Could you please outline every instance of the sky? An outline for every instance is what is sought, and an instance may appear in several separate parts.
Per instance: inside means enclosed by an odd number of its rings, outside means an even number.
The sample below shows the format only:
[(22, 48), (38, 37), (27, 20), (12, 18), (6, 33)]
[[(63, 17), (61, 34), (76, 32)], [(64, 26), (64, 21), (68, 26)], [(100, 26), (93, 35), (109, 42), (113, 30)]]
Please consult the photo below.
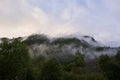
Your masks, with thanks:
[(26, 36), (34, 33), (45, 34), (51, 36), (65, 35), (69, 35), (73, 34), (78, 36), (81, 35), (86, 35), (94, 37), (97, 40), (105, 44), (112, 46), (119, 46), (120, 44), (120, 4), (120, 0), (0, 0), (0, 37), (11, 37)]

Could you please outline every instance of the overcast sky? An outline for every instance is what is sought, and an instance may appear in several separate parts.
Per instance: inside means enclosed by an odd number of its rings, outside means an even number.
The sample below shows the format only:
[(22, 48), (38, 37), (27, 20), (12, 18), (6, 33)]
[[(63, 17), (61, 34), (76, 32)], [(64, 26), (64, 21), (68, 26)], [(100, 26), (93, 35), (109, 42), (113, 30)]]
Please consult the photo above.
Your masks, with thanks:
[(96, 40), (112, 45), (120, 45), (120, 0), (0, 0), (0, 37), (10, 37), (25, 36), (29, 35), (33, 33), (42, 33), (46, 34), (50, 36), (63, 35), (63, 34), (67, 35), (71, 34), (75, 34), (80, 35), (78, 34), (93, 36)]

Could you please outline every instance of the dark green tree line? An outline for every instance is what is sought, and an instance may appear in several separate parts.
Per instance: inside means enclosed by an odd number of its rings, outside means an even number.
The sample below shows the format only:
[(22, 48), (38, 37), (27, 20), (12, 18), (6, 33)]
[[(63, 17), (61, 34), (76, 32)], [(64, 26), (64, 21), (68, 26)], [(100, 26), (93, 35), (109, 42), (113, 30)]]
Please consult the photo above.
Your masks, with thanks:
[(29, 57), (28, 48), (23, 44), (19, 41), (17, 40), (14, 41), (10, 43), (9, 42), (5, 42), (1, 44), (0, 45), (0, 80), (24, 80), (26, 79), (27, 69), (29, 65)]

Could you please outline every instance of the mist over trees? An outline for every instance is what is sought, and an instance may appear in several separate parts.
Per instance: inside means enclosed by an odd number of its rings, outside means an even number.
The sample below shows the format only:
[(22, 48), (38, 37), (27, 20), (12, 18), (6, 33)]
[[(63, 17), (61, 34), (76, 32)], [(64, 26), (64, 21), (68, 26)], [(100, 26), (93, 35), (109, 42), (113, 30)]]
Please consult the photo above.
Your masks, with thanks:
[[(103, 55), (91, 60), (86, 60), (85, 55), (87, 53), (82, 54), (78, 49), (73, 56), (73, 54), (71, 55), (67, 54), (71, 51), (67, 51), (63, 53), (67, 55), (65, 55), (60, 57), (65, 57), (64, 60), (59, 59), (60, 54), (56, 56), (57, 53), (54, 52), (60, 52), (61, 46), (63, 46), (65, 44), (71, 44), (75, 43), (75, 47), (80, 46), (78, 45), (83, 45), (82, 41), (79, 40), (75, 38), (71, 38), (67, 39), (60, 38), (56, 39), (51, 43), (50, 42), (46, 36), (38, 36), (37, 39), (33, 36), (32, 36), (25, 40), (26, 41), (21, 42), (20, 39), (15, 39), (12, 41), (4, 41), (4, 42), (0, 44), (0, 80), (120, 80), (120, 51), (118, 51), (116, 55), (112, 56), (106, 55), (108, 54)], [(30, 50), (30, 49), (32, 46), (32, 44), (42, 44), (40, 43), (45, 43), (46, 45), (50, 44), (52, 45), (51, 47), (51, 48), (56, 49), (56, 47), (52, 47), (53, 46), (57, 44), (58, 45), (57, 50), (53, 50), (49, 49), (47, 50), (51, 50), (50, 53), (47, 52), (48, 56), (50, 54), (53, 54), (53, 56), (46, 57), (45, 55), (41, 55), (45, 53), (43, 53), (34, 57), (31, 57)], [(84, 44), (84, 48), (88, 47), (86, 42), (86, 44)], [(33, 53), (35, 54), (39, 52), (40, 51), (34, 51)], [(69, 61), (69, 58), (73, 58), (71, 59)], [(99, 51), (101, 50), (100, 48)]]

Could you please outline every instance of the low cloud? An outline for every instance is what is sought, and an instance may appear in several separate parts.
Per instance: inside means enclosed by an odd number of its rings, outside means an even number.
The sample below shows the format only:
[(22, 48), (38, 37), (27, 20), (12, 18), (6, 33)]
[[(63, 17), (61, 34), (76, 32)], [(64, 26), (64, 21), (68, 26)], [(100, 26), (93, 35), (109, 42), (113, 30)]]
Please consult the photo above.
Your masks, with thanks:
[[(118, 37), (120, 33), (119, 29), (120, 24), (119, 23), (120, 18), (119, 16), (120, 12), (120, 8), (119, 7), (120, 1), (116, 0), (112, 1), (114, 0), (80, 0), (82, 1), (76, 0), (1, 0), (0, 3), (0, 37), (5, 37), (3, 36), (10, 37), (25, 36), (29, 35), (33, 33), (43, 33), (52, 36), (57, 36), (61, 34), (69, 35), (70, 34), (78, 34), (89, 35), (95, 37), (97, 40), (105, 43), (110, 42), (119, 41), (120, 39)], [(111, 39), (112, 36), (115, 39)]]

